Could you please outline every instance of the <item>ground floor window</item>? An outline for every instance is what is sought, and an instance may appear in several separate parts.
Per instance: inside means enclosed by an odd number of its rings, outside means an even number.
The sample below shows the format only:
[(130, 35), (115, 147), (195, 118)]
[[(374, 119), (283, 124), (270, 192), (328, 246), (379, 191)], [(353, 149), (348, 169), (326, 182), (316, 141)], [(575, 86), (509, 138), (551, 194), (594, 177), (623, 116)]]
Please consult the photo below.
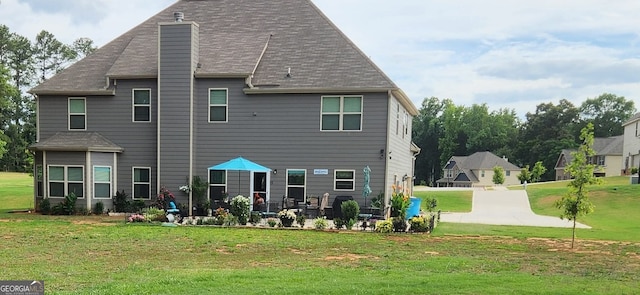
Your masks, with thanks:
[(209, 196), (211, 201), (217, 201), (219, 202), (225, 199), (227, 190), (226, 171), (224, 170), (209, 170)]
[(151, 168), (145, 167), (133, 167), (133, 199), (151, 199)]
[(306, 175), (306, 170), (302, 169), (287, 169), (287, 180), (286, 187), (287, 197), (291, 198), (295, 198), (299, 202), (304, 202), (305, 200)]
[(355, 191), (355, 170), (334, 170), (334, 190), (339, 191)]
[(111, 171), (111, 167), (107, 166), (94, 166), (94, 198), (101, 199), (108, 199), (112, 197), (111, 188), (111, 180), (112, 176)]
[(58, 166), (52, 165), (48, 167), (48, 177), (49, 197), (56, 198), (62, 198), (71, 193), (74, 193), (79, 199), (84, 197), (84, 166)]

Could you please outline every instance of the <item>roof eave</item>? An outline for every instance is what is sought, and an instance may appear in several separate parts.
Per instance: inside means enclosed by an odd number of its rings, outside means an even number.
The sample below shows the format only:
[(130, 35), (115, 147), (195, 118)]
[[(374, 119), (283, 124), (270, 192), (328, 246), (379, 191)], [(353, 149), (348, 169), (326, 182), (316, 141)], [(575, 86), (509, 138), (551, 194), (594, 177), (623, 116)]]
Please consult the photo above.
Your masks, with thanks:
[(115, 95), (115, 90), (101, 90), (97, 89), (89, 90), (36, 90), (32, 89), (27, 92), (34, 95), (53, 95), (76, 96), (84, 96), (88, 95), (101, 96), (111, 96)]
[(106, 152), (121, 153), (125, 150), (121, 148), (99, 148), (89, 147), (91, 148), (76, 146), (54, 146), (46, 147), (32, 146), (28, 149), (35, 151), (48, 151), (71, 152)]
[(348, 88), (324, 88), (320, 87), (316, 88), (283, 88), (275, 87), (265, 88), (256, 87), (252, 88), (244, 88), (243, 90), (245, 94), (285, 94), (302, 93), (306, 94), (313, 93), (346, 93), (350, 94), (357, 93), (375, 93), (386, 92), (390, 90), (387, 88), (378, 88), (374, 87), (368, 88), (364, 87)]
[(412, 116), (416, 116), (419, 115), (419, 111), (417, 108), (406, 94), (401, 89), (397, 88), (391, 90), (393, 95), (397, 98), (399, 99), (402, 104)]
[(193, 74), (195, 78), (242, 78), (244, 79), (251, 76), (251, 73), (199, 73), (197, 72)]

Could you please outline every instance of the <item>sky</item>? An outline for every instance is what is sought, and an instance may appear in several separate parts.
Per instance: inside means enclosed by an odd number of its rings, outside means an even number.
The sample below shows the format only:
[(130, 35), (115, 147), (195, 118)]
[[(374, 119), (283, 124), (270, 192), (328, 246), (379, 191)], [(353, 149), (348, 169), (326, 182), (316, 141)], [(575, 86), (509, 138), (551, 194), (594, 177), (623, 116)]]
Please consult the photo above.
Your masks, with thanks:
[[(312, 0), (327, 16), (409, 96), (419, 109), (425, 97), (449, 98), (457, 105), (487, 104), (490, 110), (513, 109), (522, 119), (527, 112), (534, 113), (537, 105), (550, 102), (557, 104), (560, 99), (566, 99), (578, 106), (588, 98), (594, 98), (604, 93), (612, 93), (634, 101), (640, 107), (640, 1), (634, 0), (522, 0), (518, 1), (502, 0)], [(32, 39), (44, 28), (61, 41), (68, 44), (81, 37), (91, 38), (98, 46), (102, 46), (175, 2), (169, 0), (0, 0), (0, 23), (8, 26), (11, 31)]]

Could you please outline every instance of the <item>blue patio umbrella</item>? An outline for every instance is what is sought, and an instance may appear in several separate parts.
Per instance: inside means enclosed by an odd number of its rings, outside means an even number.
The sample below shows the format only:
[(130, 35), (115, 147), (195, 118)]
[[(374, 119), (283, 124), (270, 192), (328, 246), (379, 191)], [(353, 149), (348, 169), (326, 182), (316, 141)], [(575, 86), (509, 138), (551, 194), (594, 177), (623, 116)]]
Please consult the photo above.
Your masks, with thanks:
[(371, 170), (368, 165), (363, 169), (364, 177), (364, 183), (363, 190), (362, 194), (364, 198), (364, 205), (366, 208), (366, 198), (370, 195), (372, 191), (370, 187), (370, 174)]
[[(208, 168), (210, 170), (238, 171), (238, 193), (240, 190), (240, 171), (259, 172), (267, 172), (267, 187), (268, 187), (271, 169), (241, 157), (238, 157), (233, 159), (226, 162), (215, 165)], [(267, 193), (267, 203), (269, 199), (269, 195)]]

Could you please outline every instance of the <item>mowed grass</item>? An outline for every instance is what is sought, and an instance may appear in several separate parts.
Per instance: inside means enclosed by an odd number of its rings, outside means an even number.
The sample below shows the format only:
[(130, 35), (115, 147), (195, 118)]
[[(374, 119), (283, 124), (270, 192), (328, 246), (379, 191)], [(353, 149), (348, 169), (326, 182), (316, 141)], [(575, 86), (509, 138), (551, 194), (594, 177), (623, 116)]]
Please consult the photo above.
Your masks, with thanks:
[(424, 199), (427, 197), (436, 198), (438, 202), (437, 209), (443, 212), (471, 212), (472, 206), (472, 191), (442, 191), (435, 190), (431, 191), (414, 191), (414, 196), (418, 197), (422, 199), (421, 206), (424, 210), (425, 206)]
[(0, 212), (6, 212), (10, 210), (21, 210), (34, 208), (33, 199), (33, 178), (27, 174), (23, 173), (4, 172), (0, 172)]
[[(47, 216), (28, 214), (5, 214), (0, 215), (0, 236), (4, 237), (0, 250), (0, 265), (3, 280), (45, 280), (47, 294), (457, 294), (632, 294), (640, 288), (640, 245), (636, 242), (580, 241), (578, 249), (569, 249), (570, 240), (519, 236), (462, 235), (443, 224), (438, 227), (436, 236), (420, 234), (380, 234), (358, 231), (327, 231), (272, 229), (268, 228), (168, 227), (124, 223), (122, 218), (114, 219), (104, 216)], [(4, 195), (4, 175), (0, 174), (0, 195)], [(30, 188), (18, 198), (33, 198)], [(1, 211), (23, 207), (5, 208), (5, 203), (0, 203)]]

